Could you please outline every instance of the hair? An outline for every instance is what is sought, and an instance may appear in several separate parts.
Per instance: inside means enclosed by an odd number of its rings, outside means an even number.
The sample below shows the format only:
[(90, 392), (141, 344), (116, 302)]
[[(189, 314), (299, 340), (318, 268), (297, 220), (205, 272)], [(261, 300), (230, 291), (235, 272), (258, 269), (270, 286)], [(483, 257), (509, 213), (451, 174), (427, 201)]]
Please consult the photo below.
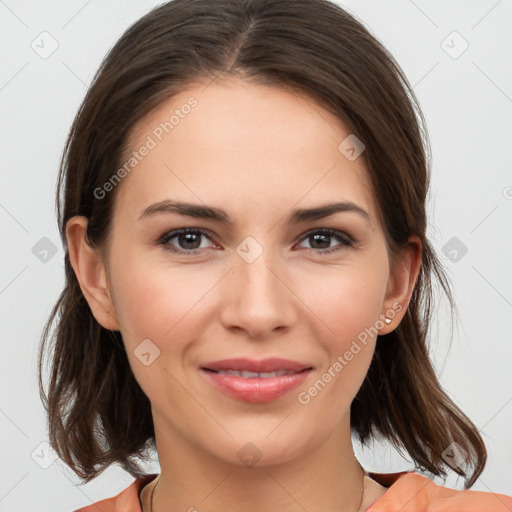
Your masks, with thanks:
[[(425, 120), (413, 91), (397, 62), (360, 21), (333, 2), (322, 0), (174, 0), (157, 7), (129, 27), (105, 57), (74, 120), (62, 154), (57, 185), (56, 202), (59, 230), (65, 250), (65, 285), (44, 328), (41, 339), (38, 370), (40, 394), (48, 416), (49, 442), (63, 461), (87, 483), (115, 462), (136, 478), (145, 475), (139, 462), (155, 444), (151, 405), (132, 373), (120, 332), (103, 328), (94, 318), (70, 264), (65, 231), (67, 221), (76, 214), (88, 217), (87, 240), (91, 247), (104, 248), (110, 233), (115, 191), (99, 199), (93, 191), (105, 184), (122, 163), (136, 124), (159, 105), (192, 83), (210, 78), (219, 81), (219, 76), (284, 87), (306, 96), (335, 114), (365, 145), (363, 156), (391, 256), (396, 256), (414, 233), (421, 241), (421, 267), (407, 311), (395, 330), (378, 338), (367, 375), (351, 405), (351, 430), (364, 445), (379, 434), (399, 449), (405, 448), (418, 470), (445, 477), (449, 468), (465, 478), (465, 489), (472, 486), (485, 467), (487, 451), (477, 428), (441, 387), (429, 357), (428, 345), (437, 279), (454, 310), (449, 281), (427, 237), (426, 207), (431, 155)], [(468, 454), (464, 466), (446, 466), (442, 452), (454, 441)], [(43, 363), (47, 357), (50, 363), (48, 394), (43, 390)]]

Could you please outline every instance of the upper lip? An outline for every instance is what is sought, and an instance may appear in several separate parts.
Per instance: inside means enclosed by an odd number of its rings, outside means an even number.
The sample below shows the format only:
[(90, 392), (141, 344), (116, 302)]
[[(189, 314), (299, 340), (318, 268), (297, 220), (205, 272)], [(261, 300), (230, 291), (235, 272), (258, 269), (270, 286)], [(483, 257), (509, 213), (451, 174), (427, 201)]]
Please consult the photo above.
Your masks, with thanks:
[(299, 372), (303, 370), (312, 368), (312, 365), (296, 361), (279, 358), (269, 358), (261, 360), (255, 360), (244, 358), (232, 358), (205, 363), (201, 368), (218, 371), (221, 370), (232, 370), (256, 372), (260, 373), (265, 372), (279, 371), (281, 370)]

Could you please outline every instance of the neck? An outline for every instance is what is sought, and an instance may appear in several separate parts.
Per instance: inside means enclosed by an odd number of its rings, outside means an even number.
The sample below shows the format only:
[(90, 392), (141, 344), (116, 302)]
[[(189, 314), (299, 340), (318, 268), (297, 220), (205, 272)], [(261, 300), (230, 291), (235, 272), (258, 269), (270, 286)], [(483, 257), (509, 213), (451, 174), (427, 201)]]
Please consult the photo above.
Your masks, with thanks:
[[(338, 430), (316, 448), (280, 463), (248, 466), (221, 460), (193, 445), (188, 444), (186, 439), (178, 439), (167, 430), (163, 432), (154, 426), (161, 471), (153, 501), (152, 512), (179, 510), (206, 512), (216, 512), (226, 509), (226, 503), (232, 512), (295, 512), (299, 507), (310, 512), (320, 511), (325, 512), (359, 512), (364, 510), (362, 500), (363, 470), (354, 454), (349, 429)], [(145, 511), (152, 510), (146, 506)]]

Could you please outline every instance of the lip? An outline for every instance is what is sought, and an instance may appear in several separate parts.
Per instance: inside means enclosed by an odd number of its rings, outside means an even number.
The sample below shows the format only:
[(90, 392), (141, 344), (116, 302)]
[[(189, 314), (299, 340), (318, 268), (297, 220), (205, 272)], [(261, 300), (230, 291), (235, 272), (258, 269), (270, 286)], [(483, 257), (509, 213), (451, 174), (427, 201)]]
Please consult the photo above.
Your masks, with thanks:
[[(311, 365), (279, 358), (271, 358), (260, 361), (251, 360), (244, 358), (236, 358), (208, 363), (200, 368), (202, 374), (206, 377), (207, 381), (220, 391), (229, 396), (238, 400), (253, 403), (263, 403), (275, 400), (303, 384), (313, 369)], [(273, 377), (243, 377), (234, 375), (215, 373), (219, 370), (232, 370), (256, 372), (260, 373), (284, 370), (292, 373), (285, 375)]]
[(251, 377), (247, 378), (233, 375), (216, 373), (202, 368), (201, 372), (206, 376), (207, 380), (223, 393), (238, 400), (254, 403), (259, 403), (270, 402), (282, 396), (303, 384), (306, 379), (312, 370), (306, 369), (292, 374), (280, 376), (264, 378), (260, 377)]
[(280, 358), (268, 358), (259, 361), (245, 358), (232, 358), (205, 363), (201, 367), (202, 369), (215, 370), (215, 371), (224, 370), (230, 370), (249, 371), (261, 373), (262, 372), (269, 372), (283, 370), (297, 372), (313, 367), (311, 364)]

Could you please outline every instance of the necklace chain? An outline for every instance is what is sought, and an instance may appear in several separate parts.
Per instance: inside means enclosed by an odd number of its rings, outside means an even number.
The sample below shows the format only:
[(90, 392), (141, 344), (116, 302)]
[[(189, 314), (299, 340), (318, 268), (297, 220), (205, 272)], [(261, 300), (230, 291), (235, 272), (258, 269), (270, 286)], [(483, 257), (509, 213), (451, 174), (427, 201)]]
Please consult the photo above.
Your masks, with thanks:
[[(362, 479), (361, 496), (359, 505), (357, 509), (357, 512), (359, 512), (361, 508), (363, 502), (364, 490), (364, 478), (366, 474), (366, 471), (362, 468), (361, 464), (360, 466), (362, 471)], [(159, 485), (161, 473), (158, 477), (158, 480), (154, 486), (151, 493), (150, 498), (150, 505), (149, 512), (153, 512), (153, 502), (156, 489)]]

